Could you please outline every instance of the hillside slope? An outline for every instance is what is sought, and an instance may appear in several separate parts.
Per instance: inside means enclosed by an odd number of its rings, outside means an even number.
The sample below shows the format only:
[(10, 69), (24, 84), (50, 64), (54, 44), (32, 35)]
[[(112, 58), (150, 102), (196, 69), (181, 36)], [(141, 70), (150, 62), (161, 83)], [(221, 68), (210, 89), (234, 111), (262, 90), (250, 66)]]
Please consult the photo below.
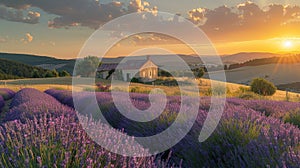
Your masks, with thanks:
[(47, 77), (45, 76), (52, 74), (50, 73), (54, 73), (52, 71), (43, 69), (38, 67), (34, 67), (29, 65), (13, 61), (4, 59), (0, 59), (0, 80), (9, 79), (28, 78)]
[(32, 55), (24, 54), (16, 54), (4, 53), (0, 53), (0, 59), (5, 59), (23, 63), (28, 65), (40, 67), (44, 69), (48, 69), (51, 70), (55, 69), (58, 71), (66, 70), (67, 71), (71, 74), (72, 74), (75, 63), (75, 60), (73, 59), (69, 60), (63, 59), (58, 59), (53, 57), (41, 56)]

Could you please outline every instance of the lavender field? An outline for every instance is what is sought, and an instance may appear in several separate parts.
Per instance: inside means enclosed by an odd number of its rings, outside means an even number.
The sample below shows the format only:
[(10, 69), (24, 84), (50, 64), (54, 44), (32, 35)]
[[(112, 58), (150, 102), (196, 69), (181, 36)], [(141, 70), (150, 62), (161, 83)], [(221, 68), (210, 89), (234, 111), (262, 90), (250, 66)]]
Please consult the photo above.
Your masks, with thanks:
[[(300, 163), (300, 103), (268, 101), (264, 100), (245, 100), (233, 98), (228, 98), (226, 104), (225, 111), (217, 128), (207, 141), (200, 143), (198, 137), (202, 128), (210, 107), (210, 97), (201, 98), (197, 119), (189, 133), (177, 144), (169, 150), (151, 157), (125, 157), (110, 152), (95, 143), (85, 132), (80, 123), (74, 107), (72, 92), (61, 90), (46, 90), (44, 93), (34, 89), (23, 89), (15, 93), (6, 89), (0, 89), (0, 107), (11, 100), (9, 111), (1, 111), (6, 114), (1, 124), (0, 139), (0, 150), (2, 155), (0, 159), (0, 167), (299, 167)], [(157, 134), (168, 128), (178, 116), (181, 100), (179, 96), (168, 97), (166, 108), (162, 114), (155, 120), (143, 123), (128, 119), (120, 113), (115, 105), (109, 92), (96, 92), (96, 98), (103, 115), (115, 129), (135, 137), (143, 137)], [(135, 93), (131, 93), (131, 101), (137, 109), (147, 109), (150, 105), (148, 95)], [(113, 146), (119, 142), (119, 136), (104, 130), (93, 130)], [(83, 113), (78, 115), (86, 116), (85, 124), (96, 125), (101, 123), (101, 117), (96, 113)], [(84, 92), (82, 96), (82, 102), (86, 109), (82, 111), (88, 112), (90, 103), (86, 96), (90, 93)], [(139, 153), (149, 151), (145, 148), (142, 152), (133, 146), (129, 149)], [(127, 140), (128, 145), (133, 144), (131, 139)]]

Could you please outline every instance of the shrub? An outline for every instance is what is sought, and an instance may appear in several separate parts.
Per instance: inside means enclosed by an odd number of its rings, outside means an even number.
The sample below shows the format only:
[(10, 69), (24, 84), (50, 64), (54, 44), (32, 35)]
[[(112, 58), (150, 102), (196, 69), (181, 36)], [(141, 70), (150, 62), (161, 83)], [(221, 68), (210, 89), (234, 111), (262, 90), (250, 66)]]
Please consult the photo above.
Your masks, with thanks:
[(63, 77), (67, 77), (72, 76), (65, 70), (63, 70), (63, 71), (59, 73), (59, 76)]
[(257, 79), (253, 79), (253, 82), (252, 80), (250, 87), (251, 85), (251, 91), (260, 95), (267, 96), (271, 96), (275, 94), (277, 89), (274, 85), (274, 84), (262, 78), (255, 78)]
[(229, 88), (222, 85), (217, 85), (213, 88), (209, 88), (206, 94), (208, 95), (206, 96), (212, 96), (212, 95), (216, 96), (220, 96), (227, 95), (231, 93)]
[(3, 98), (0, 94), (0, 113), (2, 109), (5, 105), (5, 103)]
[(15, 93), (15, 92), (9, 89), (5, 88), (0, 88), (0, 96), (2, 96), (4, 100), (8, 100), (14, 97)]
[(300, 109), (295, 109), (297, 110), (292, 110), (292, 111), (285, 114), (284, 118), (283, 118), (285, 123), (289, 123), (299, 127), (300, 129)]
[(132, 78), (131, 82), (134, 83), (139, 83), (139, 79), (134, 77), (135, 78)]
[(249, 92), (247, 93), (242, 93), (238, 95), (238, 98), (245, 99), (245, 100), (249, 100), (258, 99), (258, 95), (254, 94), (256, 93)]

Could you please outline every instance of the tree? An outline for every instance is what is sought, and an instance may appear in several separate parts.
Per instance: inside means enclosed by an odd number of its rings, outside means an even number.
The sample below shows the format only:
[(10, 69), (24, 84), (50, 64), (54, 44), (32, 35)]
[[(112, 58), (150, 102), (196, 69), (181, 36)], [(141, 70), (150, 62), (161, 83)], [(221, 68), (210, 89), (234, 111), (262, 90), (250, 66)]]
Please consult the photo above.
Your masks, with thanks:
[(193, 71), (196, 78), (200, 78), (203, 77), (203, 76), (205, 72), (204, 68), (196, 68), (198, 69), (194, 69)]
[(251, 87), (251, 91), (260, 95), (266, 96), (270, 96), (275, 94), (277, 89), (274, 85), (274, 84), (270, 82), (265, 79), (261, 78), (255, 78), (257, 79), (253, 79), (250, 86)]
[(53, 77), (59, 77), (59, 74), (56, 70), (55, 68), (52, 72), (53, 73)]
[(67, 77), (72, 76), (65, 70), (64, 70), (60, 72), (59, 75), (61, 77)]
[(97, 57), (91, 56), (87, 56), (89, 57), (86, 57), (82, 60), (79, 61), (76, 68), (76, 75), (81, 75), (83, 77), (91, 77), (95, 76), (96, 70), (99, 66), (100, 65), (99, 62), (99, 58)]
[(41, 76), (38, 70), (36, 69), (34, 69), (32, 73), (32, 77), (35, 78), (41, 78)]

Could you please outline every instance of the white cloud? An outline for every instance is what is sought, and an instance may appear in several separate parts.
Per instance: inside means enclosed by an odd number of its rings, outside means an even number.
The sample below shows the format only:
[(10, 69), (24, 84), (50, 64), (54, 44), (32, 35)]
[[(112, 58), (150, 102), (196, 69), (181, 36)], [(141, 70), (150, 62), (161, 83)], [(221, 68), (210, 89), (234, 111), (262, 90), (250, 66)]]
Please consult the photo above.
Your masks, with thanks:
[(34, 24), (39, 23), (40, 13), (31, 11), (28, 12), (27, 15), (24, 15), (24, 11), (21, 9), (12, 9), (7, 7), (1, 6), (0, 7), (0, 19), (2, 19), (15, 22), (21, 22), (30, 24)]
[(0, 0), (0, 5), (3, 5), (17, 9), (27, 9), (30, 7), (37, 7), (43, 10), (48, 13), (54, 14), (59, 16), (51, 20), (50, 19), (48, 26), (52, 28), (63, 28), (77, 26), (81, 25), (82, 26), (89, 27), (95, 29), (101, 25), (115, 18), (129, 13), (136, 12), (147, 11), (151, 12), (156, 10), (156, 8), (150, 8), (150, 4), (145, 1), (137, 0), (132, 0), (128, 3), (124, 3), (117, 1), (110, 2), (102, 5), (99, 1), (93, 0), (71, 0), (73, 1), (65, 0), (52, 0), (46, 1), (28, 0), (24, 1), (16, 0)]
[(20, 41), (26, 44), (31, 43), (32, 42), (34, 38), (30, 33), (26, 33), (24, 39), (23, 37)]

